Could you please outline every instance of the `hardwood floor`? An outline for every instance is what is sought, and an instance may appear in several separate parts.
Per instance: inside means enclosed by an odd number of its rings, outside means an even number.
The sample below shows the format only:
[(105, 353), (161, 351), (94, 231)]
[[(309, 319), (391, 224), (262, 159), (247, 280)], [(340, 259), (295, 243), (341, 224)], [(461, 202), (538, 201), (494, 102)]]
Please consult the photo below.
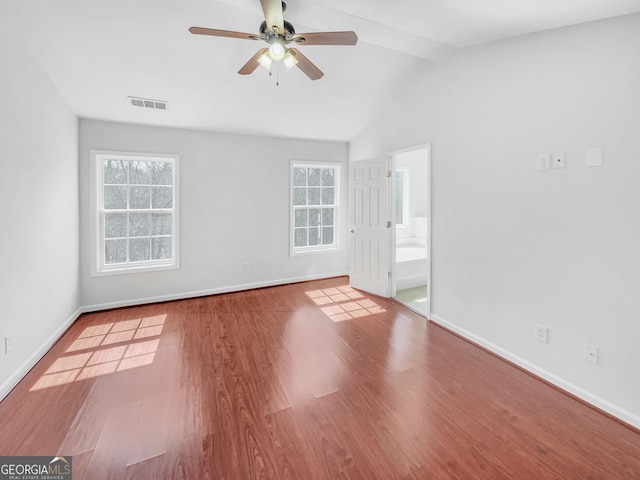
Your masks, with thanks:
[(346, 278), (333, 279), (83, 315), (0, 405), (0, 455), (73, 455), (74, 479), (330, 479), (640, 479), (640, 433), (607, 417), (413, 313), (393, 301), (365, 295), (348, 287)]

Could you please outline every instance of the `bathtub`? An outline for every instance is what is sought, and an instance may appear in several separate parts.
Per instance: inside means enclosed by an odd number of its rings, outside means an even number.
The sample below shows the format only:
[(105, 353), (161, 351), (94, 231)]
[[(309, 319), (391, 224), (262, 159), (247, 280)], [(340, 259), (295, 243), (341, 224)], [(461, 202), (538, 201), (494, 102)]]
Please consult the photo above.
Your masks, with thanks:
[(426, 240), (418, 238), (408, 238), (404, 239), (397, 239), (396, 252), (396, 290), (402, 290), (421, 286), (427, 284), (427, 247)]

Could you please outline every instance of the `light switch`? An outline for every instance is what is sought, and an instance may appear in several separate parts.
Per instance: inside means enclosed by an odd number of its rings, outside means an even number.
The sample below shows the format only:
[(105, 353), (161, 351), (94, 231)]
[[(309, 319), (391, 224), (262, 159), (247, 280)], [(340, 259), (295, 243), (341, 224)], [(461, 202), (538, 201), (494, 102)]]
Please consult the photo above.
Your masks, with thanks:
[(602, 166), (602, 147), (597, 147), (595, 148), (589, 148), (587, 151), (587, 159), (586, 163), (587, 167), (591, 167)]
[(565, 168), (565, 152), (557, 152), (552, 154), (552, 162), (553, 168)]
[(549, 170), (550, 168), (551, 158), (550, 154), (546, 153), (547, 154), (539, 154), (537, 158), (537, 170)]

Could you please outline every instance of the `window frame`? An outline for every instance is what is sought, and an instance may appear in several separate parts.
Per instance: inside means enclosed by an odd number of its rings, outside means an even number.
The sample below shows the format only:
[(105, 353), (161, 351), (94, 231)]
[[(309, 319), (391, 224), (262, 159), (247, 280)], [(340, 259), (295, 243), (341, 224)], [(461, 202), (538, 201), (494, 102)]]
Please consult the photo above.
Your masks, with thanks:
[[(290, 173), (289, 203), (290, 217), (289, 242), (290, 257), (336, 252), (340, 248), (339, 237), (340, 200), (342, 167), (341, 163), (333, 162), (311, 161), (291, 160), (289, 169)], [(319, 245), (299, 247), (295, 247), (295, 210), (302, 208), (320, 208), (329, 206), (327, 205), (294, 205), (294, 171), (296, 167), (307, 168), (314, 168), (325, 169), (329, 168), (334, 170), (334, 201), (332, 205), (334, 210), (333, 229), (333, 236), (334, 242), (330, 245)]]
[[(91, 186), (91, 203), (92, 247), (91, 276), (97, 276), (179, 269), (179, 154), (165, 154), (96, 150), (90, 150)], [(114, 264), (105, 264), (105, 257), (104, 215), (110, 211), (104, 209), (104, 173), (103, 162), (107, 159), (112, 160), (169, 162), (173, 164), (173, 200), (171, 209), (162, 209), (163, 213), (172, 213), (171, 237), (172, 241), (172, 256), (168, 259), (149, 260), (137, 262), (129, 262)], [(127, 206), (126, 211), (135, 213), (136, 209), (131, 209)], [(154, 209), (149, 209), (152, 213)]]

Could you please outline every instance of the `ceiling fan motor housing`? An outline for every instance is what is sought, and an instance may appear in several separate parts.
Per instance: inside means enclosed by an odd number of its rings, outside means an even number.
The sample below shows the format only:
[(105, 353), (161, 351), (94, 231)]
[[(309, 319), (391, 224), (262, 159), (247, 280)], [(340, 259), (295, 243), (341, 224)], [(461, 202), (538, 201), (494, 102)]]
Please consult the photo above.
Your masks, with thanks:
[(283, 23), (285, 32), (277, 34), (268, 29), (266, 22), (267, 21), (263, 21), (260, 26), (260, 33), (263, 38), (268, 41), (275, 36), (283, 37), (285, 40), (289, 41), (295, 34), (295, 29), (293, 25), (284, 19)]

